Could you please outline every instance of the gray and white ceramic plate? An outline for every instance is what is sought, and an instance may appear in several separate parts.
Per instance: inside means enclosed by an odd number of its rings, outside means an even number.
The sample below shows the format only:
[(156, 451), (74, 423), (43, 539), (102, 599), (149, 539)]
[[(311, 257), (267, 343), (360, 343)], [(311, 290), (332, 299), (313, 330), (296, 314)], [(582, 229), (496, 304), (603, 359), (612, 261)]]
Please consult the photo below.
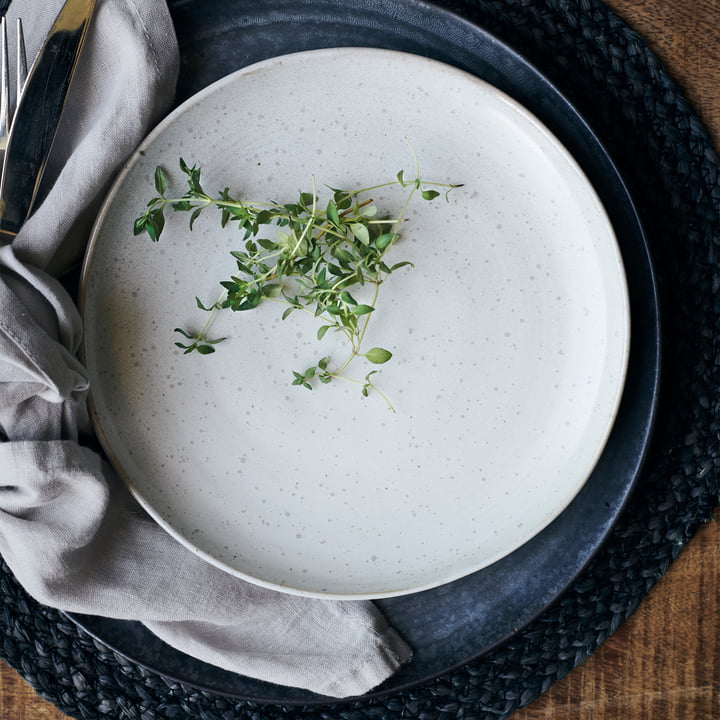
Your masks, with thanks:
[[(612, 221), (622, 253), (628, 284), (632, 322), (631, 348), (623, 397), (611, 434), (595, 469), (574, 500), (550, 525), (512, 553), (480, 571), (424, 592), (376, 600), (385, 617), (413, 647), (413, 659), (370, 694), (375, 696), (410, 688), (470, 661), (517, 633), (563, 593), (607, 537), (639, 475), (651, 435), (660, 378), (660, 320), (653, 270), (644, 234), (627, 187), (597, 134), (605, 128), (589, 126), (571, 100), (556, 86), (525, 58), (480, 25), (432, 3), (409, 0), (357, 0), (351, 4), (335, 0), (169, 0), (181, 50), (180, 102), (233, 71), (276, 55), (326, 47), (363, 46), (399, 50), (437, 59), (465, 70), (503, 90), (542, 120), (562, 141), (590, 179)], [(241, 700), (280, 705), (327, 703), (327, 699), (299, 689), (278, 686), (218, 669), (181, 653), (162, 643), (140, 623), (73, 614), (69, 618), (114, 652), (172, 682)]]
[[(283, 591), (332, 598), (385, 598), (435, 587), (483, 568), (525, 544), (563, 511), (586, 482), (604, 447), (622, 397), (630, 340), (629, 304), (622, 261), (611, 222), (590, 182), (562, 143), (524, 107), (477, 77), (425, 57), (377, 49), (343, 48), (288, 54), (241, 70), (204, 89), (167, 118), (138, 149), (111, 192), (94, 231), (84, 271), (85, 358), (91, 379), (94, 421), (104, 447), (140, 502), (163, 527), (210, 562), (251, 581)], [(368, 186), (414, 172), (405, 137), (419, 158), (423, 177), (465, 184), (448, 199), (412, 204), (394, 258), (413, 262), (385, 283), (365, 344), (390, 348), (394, 354), (377, 379), (397, 410), (393, 414), (378, 396), (362, 397), (354, 384), (337, 381), (312, 391), (290, 386), (293, 371), (345, 352), (331, 332), (318, 343), (314, 318), (280, 318), (282, 310), (270, 302), (251, 312), (220, 315), (212, 331), (228, 338), (212, 356), (184, 355), (174, 344), (173, 328), (204, 323), (193, 296), (211, 304), (218, 297), (218, 282), (236, 269), (229, 252), (240, 247), (242, 236), (203, 216), (190, 232), (186, 217), (171, 217), (159, 244), (132, 235), (133, 222), (153, 192), (153, 169), (161, 164), (180, 192), (179, 157), (201, 166), (206, 189), (229, 187), (249, 198), (291, 200), (312, 181), (335, 187)], [(390, 189), (375, 195), (375, 205), (391, 213), (403, 199)], [(370, 368), (350, 367), (350, 374), (361, 379)]]

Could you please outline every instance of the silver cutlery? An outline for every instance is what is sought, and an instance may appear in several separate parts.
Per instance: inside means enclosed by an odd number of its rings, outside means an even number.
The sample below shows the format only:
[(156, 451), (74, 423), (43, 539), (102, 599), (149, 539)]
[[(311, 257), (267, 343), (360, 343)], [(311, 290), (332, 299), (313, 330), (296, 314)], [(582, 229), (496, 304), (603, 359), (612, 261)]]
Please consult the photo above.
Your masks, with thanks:
[(27, 75), (10, 128), (0, 182), (0, 244), (11, 242), (31, 212), (46, 163), (57, 129), (67, 94), (74, 75), (95, 5), (95, 0), (67, 0), (54, 23)]
[(13, 107), (11, 104), (11, 85), (10, 80), (7, 23), (4, 16), (0, 22), (0, 166), (3, 161), (9, 137), (12, 115), (19, 104), (22, 92), (27, 76), (27, 62), (23, 31), (22, 20), (18, 17), (16, 32), (16, 59), (15, 102)]

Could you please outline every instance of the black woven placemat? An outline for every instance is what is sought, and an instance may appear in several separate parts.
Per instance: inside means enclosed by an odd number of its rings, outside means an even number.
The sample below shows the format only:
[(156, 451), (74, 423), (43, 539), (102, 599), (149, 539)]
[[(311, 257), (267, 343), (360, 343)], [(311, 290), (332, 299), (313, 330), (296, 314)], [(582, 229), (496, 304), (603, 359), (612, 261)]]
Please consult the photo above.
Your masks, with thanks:
[(509, 641), (474, 662), (432, 682), (394, 696), (319, 706), (286, 708), (235, 701), (175, 684), (114, 655), (55, 610), (38, 606), (16, 582), (5, 565), (0, 565), (1, 657), (20, 672), (40, 694), (68, 714), (79, 719), (146, 720), (191, 720), (364, 718), (503, 718), (529, 702), (590, 655), (631, 613), (718, 503), (718, 395), (720, 368), (717, 292), (720, 282), (720, 162), (705, 131), (681, 91), (643, 40), (603, 4), (594, 0), (457, 0), (442, 3), (482, 24), (536, 64), (579, 107), (614, 157), (638, 206), (649, 239), (658, 280), (663, 326), (663, 387), (656, 431), (645, 469), (630, 502), (608, 540), (579, 579), (543, 615)]

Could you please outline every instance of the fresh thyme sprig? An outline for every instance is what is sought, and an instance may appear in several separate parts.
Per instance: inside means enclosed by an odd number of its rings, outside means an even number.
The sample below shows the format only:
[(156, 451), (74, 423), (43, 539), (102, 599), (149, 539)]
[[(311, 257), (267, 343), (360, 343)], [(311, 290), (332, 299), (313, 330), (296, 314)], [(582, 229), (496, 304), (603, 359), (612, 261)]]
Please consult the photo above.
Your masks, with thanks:
[[(446, 195), (459, 185), (422, 181), (416, 156), (416, 177), (406, 181), (403, 171), (398, 172), (394, 180), (357, 190), (330, 188), (331, 198), (321, 207), (314, 177), (311, 192), (301, 192), (295, 202), (285, 204), (248, 202), (231, 196), (227, 187), (214, 197), (206, 193), (201, 183), (200, 169), (180, 159), (180, 168), (186, 179), (187, 191), (180, 197), (168, 197), (168, 177), (161, 167), (156, 167), (154, 181), (157, 195), (150, 200), (145, 212), (134, 221), (134, 235), (145, 233), (156, 243), (165, 229), (165, 209), (188, 213), (190, 229), (205, 208), (219, 208), (221, 227), (234, 223), (243, 234), (242, 248), (231, 252), (237, 270), (220, 284), (224, 290), (210, 306), (195, 298), (198, 308), (209, 313), (208, 319), (198, 334), (179, 327), (175, 329), (185, 340), (175, 344), (186, 353), (212, 354), (225, 337), (211, 338), (206, 335), (215, 315), (221, 309), (240, 311), (253, 309), (266, 300), (285, 304), (282, 320), (297, 311), (309, 312), (321, 323), (316, 337), (319, 341), (331, 330), (345, 336), (349, 348), (348, 357), (331, 369), (329, 357), (324, 357), (303, 372), (293, 372), (292, 384), (311, 389), (315, 380), (326, 384), (337, 378), (359, 383), (363, 397), (375, 390), (393, 410), (390, 400), (375, 386), (373, 369), (360, 382), (342, 374), (354, 359), (362, 357), (372, 364), (384, 364), (393, 356), (389, 350), (379, 347), (364, 349), (363, 344), (371, 316), (375, 312), (380, 286), (395, 271), (412, 264), (407, 261), (389, 262), (388, 253), (401, 237), (398, 230), (412, 197), (418, 192), (427, 202), (437, 198), (443, 188)], [(377, 209), (368, 193), (393, 186), (407, 188), (404, 206), (396, 217), (377, 217)], [(275, 238), (262, 237), (261, 230), (273, 225)], [(364, 302), (355, 298), (362, 287), (370, 299)]]

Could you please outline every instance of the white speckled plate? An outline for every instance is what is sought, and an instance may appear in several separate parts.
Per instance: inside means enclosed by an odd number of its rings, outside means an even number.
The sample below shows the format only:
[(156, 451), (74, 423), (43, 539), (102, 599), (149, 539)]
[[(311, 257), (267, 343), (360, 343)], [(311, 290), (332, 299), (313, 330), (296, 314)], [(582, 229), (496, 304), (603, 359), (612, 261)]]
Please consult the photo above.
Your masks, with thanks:
[[(242, 70), (207, 88), (173, 113), (146, 140), (119, 177), (96, 224), (84, 269), (82, 306), (86, 330), (84, 353), (91, 379), (93, 420), (107, 452), (142, 504), (169, 532), (208, 560), (253, 582), (294, 593), (343, 598), (394, 596), (436, 586), (479, 569), (516, 549), (552, 521), (578, 493), (601, 454), (621, 397), (629, 348), (629, 312), (623, 267), (611, 225), (592, 187), (565, 149), (532, 115), (494, 88), (469, 74), (418, 56), (371, 49), (331, 49), (280, 57)], [(398, 271), (384, 286), (365, 344), (394, 351), (378, 380), (398, 411), (392, 414), (378, 396), (361, 397), (358, 386), (338, 381), (311, 391), (289, 385), (292, 371), (345, 351), (334, 333), (317, 342), (314, 319), (296, 314), (281, 322), (282, 308), (270, 302), (251, 312), (221, 315), (212, 331), (229, 337), (212, 356), (184, 355), (175, 346), (175, 326), (200, 326), (205, 319), (193, 298), (215, 301), (218, 285), (236, 268), (228, 252), (240, 245), (241, 235), (204, 216), (190, 233), (185, 216), (171, 216), (159, 245), (132, 234), (133, 221), (153, 193), (153, 168), (163, 164), (176, 188), (181, 188), (178, 157), (201, 166), (207, 190), (229, 187), (251, 198), (289, 200), (310, 186), (310, 174), (329, 186), (365, 186), (414, 171), (403, 137), (408, 136), (420, 159), (423, 177), (465, 183), (448, 202), (414, 203), (394, 258), (413, 261), (415, 268)], [(396, 210), (401, 196), (387, 191), (374, 198), (381, 209)], [(361, 378), (371, 368), (350, 366), (352, 376)]]

